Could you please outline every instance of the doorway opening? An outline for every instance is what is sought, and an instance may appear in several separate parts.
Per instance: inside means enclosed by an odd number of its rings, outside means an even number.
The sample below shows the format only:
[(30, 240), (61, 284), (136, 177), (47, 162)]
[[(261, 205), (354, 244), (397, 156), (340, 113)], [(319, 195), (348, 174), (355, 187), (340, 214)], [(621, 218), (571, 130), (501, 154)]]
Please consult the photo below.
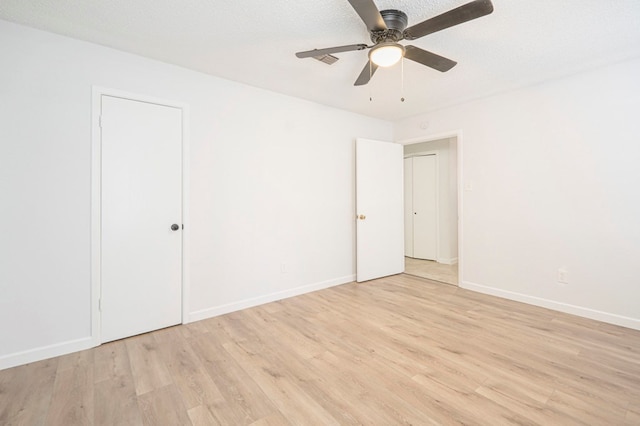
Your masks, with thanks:
[[(404, 146), (405, 170), (405, 258), (405, 273), (455, 285), (459, 285), (458, 262), (458, 135), (406, 142)], [(434, 249), (424, 251), (422, 247), (433, 247)], [(433, 158), (431, 162), (424, 160), (428, 157)], [(421, 247), (417, 252), (414, 247)]]

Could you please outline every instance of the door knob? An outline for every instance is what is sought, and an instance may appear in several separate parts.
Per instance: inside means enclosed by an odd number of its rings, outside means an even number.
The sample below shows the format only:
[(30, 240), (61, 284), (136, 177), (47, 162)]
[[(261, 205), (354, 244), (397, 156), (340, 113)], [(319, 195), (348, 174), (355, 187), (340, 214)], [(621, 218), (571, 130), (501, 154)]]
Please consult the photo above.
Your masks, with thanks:
[(180, 230), (178, 229), (180, 228), (178, 224), (172, 224), (171, 226), (171, 230), (174, 231)]
[(361, 214), (362, 215), (359, 215), (358, 219), (363, 220), (367, 219), (366, 218), (366, 216)]

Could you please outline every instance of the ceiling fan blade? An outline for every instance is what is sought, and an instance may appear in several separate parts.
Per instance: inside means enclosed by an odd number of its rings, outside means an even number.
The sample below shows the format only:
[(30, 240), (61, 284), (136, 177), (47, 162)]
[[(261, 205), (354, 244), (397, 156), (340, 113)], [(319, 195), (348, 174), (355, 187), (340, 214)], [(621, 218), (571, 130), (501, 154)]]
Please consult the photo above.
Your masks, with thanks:
[(386, 30), (387, 27), (378, 9), (373, 0), (348, 0), (351, 5), (355, 10), (364, 22), (369, 31), (379, 31)]
[(296, 53), (297, 58), (303, 58), (320, 56), (328, 54), (351, 51), (362, 50), (368, 47), (366, 44), (352, 44), (354, 45), (349, 45), (320, 49), (315, 49)]
[(356, 86), (366, 85), (377, 70), (378, 66), (369, 60), (353, 85)]
[(455, 66), (457, 62), (438, 55), (436, 54), (408, 44), (405, 48), (405, 53), (404, 57), (406, 58), (442, 72), (446, 72)]
[(404, 38), (408, 40), (414, 40), (421, 37), (489, 14), (493, 12), (493, 6), (490, 0), (476, 0), (469, 3), (417, 24), (405, 29), (404, 34)]

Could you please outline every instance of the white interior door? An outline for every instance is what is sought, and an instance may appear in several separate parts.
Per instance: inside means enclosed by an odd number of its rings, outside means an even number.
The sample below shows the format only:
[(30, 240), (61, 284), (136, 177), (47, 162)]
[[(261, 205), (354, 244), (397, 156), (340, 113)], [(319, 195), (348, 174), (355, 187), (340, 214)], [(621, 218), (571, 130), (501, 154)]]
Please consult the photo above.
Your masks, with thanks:
[(101, 101), (101, 311), (101, 341), (105, 342), (181, 323), (182, 213), (182, 112), (179, 108), (103, 95)]
[(357, 225), (356, 251), (357, 267), (357, 281), (361, 282), (381, 277), (400, 273), (404, 271), (403, 179), (403, 148), (400, 144), (363, 139), (357, 139), (356, 144), (356, 191)]
[(437, 178), (436, 155), (426, 155), (413, 157), (413, 180), (412, 184), (413, 194), (413, 257), (421, 259), (436, 260), (437, 256)]
[(413, 158), (405, 158), (404, 161), (404, 234), (405, 256), (413, 257), (413, 217), (414, 213), (413, 208)]

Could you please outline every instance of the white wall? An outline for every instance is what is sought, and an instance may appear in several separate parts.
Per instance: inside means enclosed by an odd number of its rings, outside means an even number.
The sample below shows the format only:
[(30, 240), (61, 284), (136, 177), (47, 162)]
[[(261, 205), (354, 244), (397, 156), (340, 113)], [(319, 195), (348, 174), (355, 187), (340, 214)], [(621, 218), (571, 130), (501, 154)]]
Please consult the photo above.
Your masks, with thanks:
[[(396, 123), (395, 140), (402, 140), (460, 130), (459, 148), (463, 154), (462, 167), (463, 185), (472, 184), (474, 189), (462, 192), (462, 286), (468, 288), (557, 309), (640, 329), (640, 191), (636, 186), (640, 180), (640, 119), (640, 60), (634, 60), (415, 117)], [(562, 285), (557, 282), (558, 268), (567, 268), (568, 284)], [(423, 122), (429, 122), (428, 132), (420, 128)]]
[(94, 85), (187, 103), (191, 111), (190, 174), (191, 217), (185, 221), (190, 228), (190, 319), (196, 319), (313, 289), (350, 281), (355, 273), (354, 172), (354, 138), (392, 139), (392, 124), (212, 77), (114, 50), (0, 21), (0, 223), (4, 224), (0, 244), (0, 368), (90, 346), (90, 240), (91, 90)]
[(438, 181), (438, 262), (449, 264), (456, 263), (458, 258), (457, 205), (457, 143), (456, 138), (447, 138), (433, 141), (409, 144), (404, 146), (405, 159), (410, 156), (428, 153), (433, 153), (437, 155)]

